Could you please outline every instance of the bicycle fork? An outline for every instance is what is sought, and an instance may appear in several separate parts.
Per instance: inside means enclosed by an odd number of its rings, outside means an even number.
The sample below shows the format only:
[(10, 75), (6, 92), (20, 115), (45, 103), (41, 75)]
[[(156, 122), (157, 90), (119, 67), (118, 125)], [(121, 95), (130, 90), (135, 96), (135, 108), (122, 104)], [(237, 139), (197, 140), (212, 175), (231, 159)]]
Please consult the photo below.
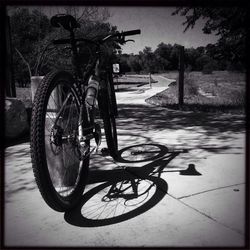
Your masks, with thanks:
[[(97, 95), (98, 97), (99, 82), (95, 77), (94, 75), (91, 75), (90, 80), (89, 78), (88, 86), (86, 90), (85, 103), (81, 105), (80, 110), (80, 112), (78, 124), (79, 124), (78, 129), (78, 136), (80, 145), (81, 157), (85, 157), (94, 152), (95, 151), (97, 152), (100, 145), (102, 136), (101, 135), (101, 126), (97, 123), (94, 120), (94, 110), (96, 105)], [(90, 150), (90, 146), (87, 142), (92, 139), (95, 139), (96, 146), (94, 147)], [(86, 128), (83, 123), (87, 120), (89, 121), (87, 126)], [(85, 153), (88, 152), (87, 154)]]

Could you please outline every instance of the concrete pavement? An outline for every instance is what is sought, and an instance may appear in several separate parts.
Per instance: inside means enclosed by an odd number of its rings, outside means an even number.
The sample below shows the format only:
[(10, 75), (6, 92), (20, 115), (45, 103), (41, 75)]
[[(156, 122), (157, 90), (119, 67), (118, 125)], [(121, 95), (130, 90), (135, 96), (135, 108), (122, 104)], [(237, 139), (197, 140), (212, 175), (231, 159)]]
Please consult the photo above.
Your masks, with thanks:
[[(151, 106), (145, 103), (145, 99), (165, 89), (154, 84), (151, 90), (146, 85), (135, 91), (117, 92), (119, 115), (117, 122), (119, 146), (121, 157), (119, 161), (114, 162), (109, 156), (104, 157), (99, 154), (95, 155), (91, 162), (91, 170), (89, 182), (82, 200), (74, 210), (65, 214), (54, 212), (43, 201), (38, 191), (33, 177), (29, 152), (29, 142), (5, 149), (5, 245), (10, 246), (73, 246), (140, 247), (144, 246), (155, 247), (232, 247), (245, 246), (245, 142), (244, 119), (242, 115), (182, 112)], [(107, 201), (107, 195), (114, 183), (121, 184), (122, 179), (129, 180), (132, 186), (136, 188), (139, 196), (130, 200), (128, 194)], [(190, 165), (195, 167), (195, 171), (186, 171)], [(125, 190), (131, 194), (134, 190)], [(171, 82), (166, 80), (166, 86)], [(101, 144), (105, 147), (105, 141)]]
[(152, 84), (152, 89), (149, 84), (144, 85), (141, 87), (132, 88), (128, 88), (127, 91), (121, 92), (116, 92), (116, 96), (118, 101), (118, 104), (145, 104), (145, 100), (156, 94), (165, 90), (168, 86), (171, 83), (176, 80), (166, 78), (162, 76), (154, 75), (153, 78), (156, 82)]

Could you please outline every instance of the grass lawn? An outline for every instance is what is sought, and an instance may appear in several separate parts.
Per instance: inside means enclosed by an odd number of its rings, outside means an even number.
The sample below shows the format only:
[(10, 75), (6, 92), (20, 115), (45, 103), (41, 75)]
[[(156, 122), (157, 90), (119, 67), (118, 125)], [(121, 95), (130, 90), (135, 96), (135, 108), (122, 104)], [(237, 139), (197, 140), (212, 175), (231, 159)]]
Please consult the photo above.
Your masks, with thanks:
[[(223, 71), (216, 71), (211, 74), (203, 74), (200, 72), (195, 72), (185, 73), (184, 88), (184, 103), (183, 110), (221, 111), (223, 112), (236, 110), (238, 112), (243, 112), (245, 104), (245, 95), (246, 75), (242, 73)], [(171, 84), (168, 89), (146, 100), (148, 103), (170, 108), (179, 108), (178, 103), (178, 85), (176, 84)], [(178, 84), (178, 73), (176, 72), (171, 72), (162, 75), (168, 78), (176, 79)]]
[[(184, 92), (184, 103), (183, 110), (219, 111), (225, 112), (228, 111), (244, 112), (245, 98), (246, 75), (242, 73), (223, 71), (215, 71), (211, 74), (203, 74), (200, 72), (193, 72), (185, 73)], [(164, 107), (178, 109), (178, 84), (173, 84), (170, 85), (168, 89), (146, 100), (148, 103)], [(116, 91), (122, 91), (132, 89), (149, 83), (149, 75), (124, 75), (114, 80), (114, 84), (117, 85)], [(16, 88), (16, 89), (17, 94), (17, 98), (21, 99), (24, 103), (26, 108), (31, 108), (31, 92), (30, 88)], [(167, 73), (157, 74), (174, 80), (178, 83), (178, 71), (172, 71)], [(151, 75), (151, 80), (154, 84), (154, 75)]]
[[(114, 84), (120, 86), (115, 90), (119, 91), (128, 89), (135, 88), (148, 84), (149, 84), (149, 76), (147, 75), (122, 75), (121, 77), (115, 78), (114, 79)], [(30, 87), (26, 88), (24, 88), (16, 87), (16, 91), (17, 97), (18, 99), (22, 100), (26, 108), (31, 108), (32, 104), (31, 99), (31, 91)], [(151, 77), (151, 81), (152, 83), (156, 81)]]

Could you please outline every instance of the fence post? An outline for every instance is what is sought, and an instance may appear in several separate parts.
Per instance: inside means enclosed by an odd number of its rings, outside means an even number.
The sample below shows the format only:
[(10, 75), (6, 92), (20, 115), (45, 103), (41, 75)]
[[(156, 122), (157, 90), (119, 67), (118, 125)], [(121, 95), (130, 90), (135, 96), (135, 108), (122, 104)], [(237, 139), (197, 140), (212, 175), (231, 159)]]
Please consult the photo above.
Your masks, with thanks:
[(183, 105), (184, 101), (184, 46), (180, 46), (179, 53), (179, 75), (178, 92), (179, 95), (178, 96), (179, 107), (181, 107)]
[(150, 88), (152, 88), (151, 75), (151, 73), (149, 73), (149, 82)]
[(5, 41), (5, 46), (6, 50), (5, 54), (6, 56), (5, 60), (6, 66), (5, 72), (6, 78), (6, 96), (11, 97), (16, 97), (16, 92), (15, 83), (13, 75), (12, 56), (11, 40), (10, 25), (10, 19), (8, 15), (7, 17), (6, 9), (2, 9), (1, 7), (1, 12), (5, 12), (3, 13), (2, 13), (4, 17), (4, 21)]

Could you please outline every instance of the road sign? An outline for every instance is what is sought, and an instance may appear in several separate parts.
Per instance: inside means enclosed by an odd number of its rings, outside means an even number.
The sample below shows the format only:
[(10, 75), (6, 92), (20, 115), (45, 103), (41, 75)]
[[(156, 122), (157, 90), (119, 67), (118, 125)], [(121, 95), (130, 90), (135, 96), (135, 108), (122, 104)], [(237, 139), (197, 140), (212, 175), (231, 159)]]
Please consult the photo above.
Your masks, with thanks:
[(120, 71), (120, 67), (118, 63), (114, 64), (113, 65), (113, 73), (119, 73)]

